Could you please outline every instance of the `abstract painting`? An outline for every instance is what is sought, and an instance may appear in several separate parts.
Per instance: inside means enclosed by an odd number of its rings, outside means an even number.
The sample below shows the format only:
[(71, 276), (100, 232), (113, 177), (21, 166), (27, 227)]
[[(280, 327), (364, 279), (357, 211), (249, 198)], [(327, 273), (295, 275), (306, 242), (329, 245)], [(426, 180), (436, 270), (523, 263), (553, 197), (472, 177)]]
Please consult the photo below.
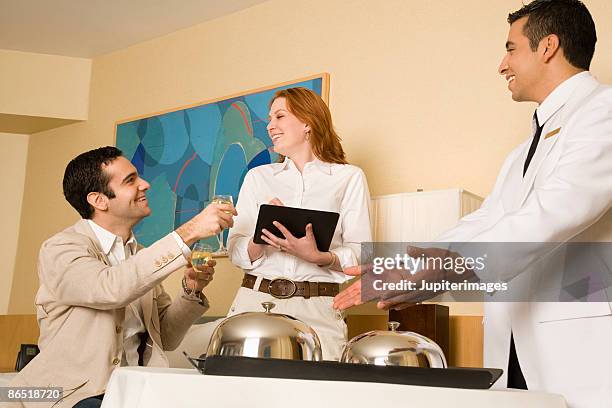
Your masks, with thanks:
[[(164, 112), (121, 121), (116, 124), (116, 145), (134, 165), (140, 174), (151, 186), (147, 194), (152, 214), (141, 221), (134, 230), (138, 242), (147, 246), (159, 239), (190, 219), (208, 205), (214, 194), (231, 194), (235, 203), (242, 183), (248, 170), (257, 166), (274, 162), (278, 159), (266, 130), (270, 99), (277, 90), (300, 86), (313, 90), (327, 102), (329, 89), (329, 74), (319, 74), (313, 76)], [(215, 249), (219, 248), (220, 238), (211, 237), (206, 241)], [(220, 239), (227, 240), (227, 230)]]

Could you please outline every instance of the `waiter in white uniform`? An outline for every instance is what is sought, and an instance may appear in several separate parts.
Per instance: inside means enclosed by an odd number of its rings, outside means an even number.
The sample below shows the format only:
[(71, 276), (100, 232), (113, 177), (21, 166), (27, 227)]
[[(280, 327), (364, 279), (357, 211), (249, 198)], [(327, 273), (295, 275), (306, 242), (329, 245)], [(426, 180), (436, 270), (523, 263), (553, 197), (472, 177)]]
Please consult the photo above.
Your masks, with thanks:
[[(533, 135), (510, 154), (503, 165), (492, 191), (479, 210), (462, 219), (458, 225), (437, 239), (441, 242), (525, 242), (612, 241), (612, 133), (612, 88), (601, 84), (588, 72), (596, 41), (595, 25), (587, 8), (578, 0), (536, 0), (509, 15), (510, 28), (504, 57), (498, 71), (506, 78), (513, 100), (537, 102), (539, 106), (533, 116)], [(610, 300), (586, 303), (532, 302), (501, 303), (489, 302), (485, 303), (485, 366), (508, 368), (509, 374), (498, 381), (497, 385), (563, 394), (571, 408), (609, 407), (612, 402), (612, 310)], [(336, 296), (335, 307), (342, 309), (361, 302), (361, 286), (355, 285)], [(520, 256), (521, 265), (537, 262), (537, 251)], [(513, 271), (511, 264), (504, 272), (510, 280), (521, 271)], [(387, 307), (399, 306), (387, 303)]]

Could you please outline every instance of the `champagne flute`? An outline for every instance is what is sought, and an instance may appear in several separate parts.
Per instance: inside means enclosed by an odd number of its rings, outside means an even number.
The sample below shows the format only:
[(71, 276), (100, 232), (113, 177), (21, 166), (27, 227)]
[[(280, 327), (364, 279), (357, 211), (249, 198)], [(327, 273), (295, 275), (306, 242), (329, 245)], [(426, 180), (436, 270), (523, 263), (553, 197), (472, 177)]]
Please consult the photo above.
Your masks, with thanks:
[[(204, 271), (208, 263), (212, 258), (213, 249), (212, 246), (206, 243), (200, 241), (195, 243), (192, 249), (191, 254), (191, 258), (190, 260), (194, 270), (195, 270), (197, 275), (198, 274)], [(194, 282), (194, 293), (196, 289), (196, 284)]]
[[(212, 203), (217, 204), (228, 204), (233, 205), (233, 198), (231, 195), (215, 194), (212, 199)], [(218, 256), (224, 256), (228, 255), (228, 251), (224, 244), (224, 236), (223, 238), (224, 231), (221, 231), (219, 235), (218, 234), (219, 247), (214, 254)], [(226, 211), (228, 214), (232, 212)]]

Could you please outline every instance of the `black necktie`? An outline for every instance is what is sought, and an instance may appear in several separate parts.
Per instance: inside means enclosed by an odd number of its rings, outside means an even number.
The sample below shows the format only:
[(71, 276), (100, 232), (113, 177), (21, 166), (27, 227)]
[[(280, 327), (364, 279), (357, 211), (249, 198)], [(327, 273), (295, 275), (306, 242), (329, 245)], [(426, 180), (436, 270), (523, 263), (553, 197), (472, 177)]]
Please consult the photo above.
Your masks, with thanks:
[[(516, 351), (512, 331), (511, 333), (509, 359), (508, 368), (507, 387), (510, 388), (523, 389), (527, 390), (528, 388), (523, 374), (520, 365)], [(534, 114), (534, 118), (537, 128), (530, 146), (527, 157), (524, 164), (523, 176), (524, 176), (535, 153), (541, 134), (543, 127), (538, 124), (537, 110)]]
[(524, 376), (522, 372), (516, 351), (514, 342), (513, 338), (513, 334), (511, 331), (511, 338), (508, 368), (507, 379), (507, 388), (523, 389), (526, 390), (528, 389)]
[(524, 164), (523, 176), (524, 176), (535, 153), (542, 131), (543, 127), (539, 125), (537, 114), (537, 110), (534, 114), (534, 118), (537, 128), (536, 133), (534, 134), (532, 142), (530, 146), (526, 160)]

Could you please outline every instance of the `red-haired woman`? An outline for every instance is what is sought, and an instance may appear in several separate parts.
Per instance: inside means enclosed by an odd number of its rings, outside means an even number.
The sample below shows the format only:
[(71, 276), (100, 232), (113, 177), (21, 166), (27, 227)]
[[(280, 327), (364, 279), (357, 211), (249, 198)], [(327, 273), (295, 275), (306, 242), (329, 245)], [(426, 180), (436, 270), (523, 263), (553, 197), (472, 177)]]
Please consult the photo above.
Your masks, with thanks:
[[(361, 243), (372, 241), (369, 214), (370, 198), (366, 178), (361, 169), (347, 163), (339, 138), (333, 128), (330, 110), (319, 96), (306, 88), (293, 88), (277, 91), (271, 102), (267, 129), (276, 153), (281, 155), (279, 162), (254, 168), (247, 173), (239, 195), (236, 208), (238, 213), (228, 237), (229, 256), (233, 263), (244, 270), (245, 277), (230, 310), (230, 315), (248, 311), (262, 311), (261, 302), (272, 301), (277, 304), (274, 312), (292, 315), (310, 325), (317, 332), (322, 344), (323, 358), (327, 360), (338, 359), (346, 337), (346, 327), (341, 314), (332, 308), (332, 301), (340, 286), (347, 278), (341, 269), (359, 264)], [(265, 230), (262, 239), (270, 245), (254, 244), (253, 237), (259, 206), (267, 203), (318, 210), (338, 212), (340, 216), (329, 252), (320, 252), (317, 248), (311, 226), (307, 226), (304, 237), (298, 239), (282, 226), (276, 225), (284, 234), (285, 238), (279, 238)], [(294, 282), (298, 289), (295, 295), (286, 299), (275, 298), (270, 293), (269, 283), (276, 278), (285, 278), (275, 281), (271, 292), (282, 290), (274, 285), (289, 285), (292, 293)]]

